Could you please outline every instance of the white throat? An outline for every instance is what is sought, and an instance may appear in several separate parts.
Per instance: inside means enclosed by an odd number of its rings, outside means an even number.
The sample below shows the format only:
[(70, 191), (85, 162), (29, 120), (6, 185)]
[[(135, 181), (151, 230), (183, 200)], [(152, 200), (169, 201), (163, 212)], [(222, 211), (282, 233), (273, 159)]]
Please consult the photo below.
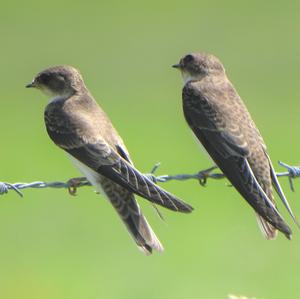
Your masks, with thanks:
[(184, 85), (191, 81), (196, 81), (201, 80), (203, 76), (192, 76), (190, 73), (182, 71), (181, 74), (182, 72), (182, 76), (184, 84)]
[(48, 97), (49, 101), (49, 103), (54, 101), (67, 99), (68, 98), (71, 96), (71, 92), (66, 92), (62, 94), (55, 93), (48, 89), (49, 88), (43, 87), (45, 88), (40, 88), (41, 91)]

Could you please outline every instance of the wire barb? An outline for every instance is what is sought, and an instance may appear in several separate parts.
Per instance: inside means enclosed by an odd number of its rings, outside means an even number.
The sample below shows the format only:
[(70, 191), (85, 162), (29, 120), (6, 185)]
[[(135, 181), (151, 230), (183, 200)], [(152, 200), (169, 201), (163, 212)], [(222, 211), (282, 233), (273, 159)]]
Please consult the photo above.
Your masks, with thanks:
[[(28, 188), (35, 188), (39, 189), (44, 188), (61, 188), (68, 189), (70, 195), (76, 195), (77, 188), (91, 185), (84, 176), (79, 178), (73, 178), (65, 182), (55, 181), (57, 182), (45, 182), (39, 181), (28, 183), (20, 183), (22, 182), (14, 183), (0, 182), (0, 195), (6, 194), (11, 190), (15, 191), (19, 196), (23, 197), (21, 190)], [(164, 183), (172, 180), (183, 181), (191, 179), (196, 179), (201, 186), (206, 186), (208, 179), (213, 179), (217, 180), (225, 178), (224, 174), (213, 172), (219, 167), (214, 166), (200, 171), (194, 174), (187, 174), (167, 175), (155, 176), (154, 174), (160, 165), (160, 163), (155, 164), (150, 173), (145, 175), (155, 183), (160, 182)], [(288, 177), (289, 182), (291, 190), (294, 192), (295, 190), (293, 182), (293, 179), (300, 177), (300, 166), (291, 166), (283, 162), (279, 161), (279, 165), (280, 165), (288, 170), (284, 172), (276, 173), (277, 177)]]
[(295, 192), (293, 181), (294, 178), (300, 177), (300, 166), (291, 166), (287, 164), (280, 161), (278, 161), (278, 164), (287, 169), (287, 172), (285, 172), (277, 174), (278, 177), (285, 176), (287, 176), (289, 181), (290, 187), (293, 192)]

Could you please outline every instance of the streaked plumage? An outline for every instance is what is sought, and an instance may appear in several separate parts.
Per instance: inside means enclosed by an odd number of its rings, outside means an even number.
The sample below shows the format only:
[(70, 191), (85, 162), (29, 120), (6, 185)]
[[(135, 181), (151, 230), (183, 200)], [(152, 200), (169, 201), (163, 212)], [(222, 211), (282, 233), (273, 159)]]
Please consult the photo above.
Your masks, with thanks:
[(192, 130), (214, 161), (233, 185), (257, 213), (260, 226), (266, 238), (271, 239), (276, 238), (276, 228), (290, 238), (292, 233), (275, 206), (272, 190), (272, 184), (295, 221), (294, 217), (277, 179), (263, 139), (255, 125), (246, 107), (226, 75), (224, 68), (220, 61), (212, 55), (202, 53), (185, 55), (175, 67), (181, 70), (185, 83), (182, 94), (183, 100), (183, 109), (186, 120)]
[(36, 87), (53, 96), (45, 110), (45, 121), (48, 134), (55, 144), (67, 152), (76, 166), (95, 187), (98, 191), (103, 193), (110, 201), (120, 216), (139, 247), (146, 253), (151, 253), (153, 249), (162, 251), (163, 247), (143, 215), (138, 204), (134, 198), (134, 194), (139, 195), (154, 203), (175, 211), (187, 213), (192, 211), (192, 207), (177, 198), (155, 184), (148, 178), (134, 168), (125, 145), (103, 110), (97, 104), (87, 89), (79, 72), (74, 68), (67, 66), (58, 66), (40, 72), (28, 87)]

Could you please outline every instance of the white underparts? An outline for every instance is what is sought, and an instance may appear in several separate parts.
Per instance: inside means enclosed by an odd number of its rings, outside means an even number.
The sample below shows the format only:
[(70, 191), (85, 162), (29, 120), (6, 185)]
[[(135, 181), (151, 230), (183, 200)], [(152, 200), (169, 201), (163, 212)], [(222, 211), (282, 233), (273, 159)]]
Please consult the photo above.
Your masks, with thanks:
[(191, 74), (183, 70), (181, 70), (182, 77), (184, 82), (184, 86), (187, 83), (191, 81), (198, 81), (202, 79), (203, 79), (204, 75), (202, 74), (195, 75), (191, 75)]
[(95, 188), (97, 192), (101, 193), (103, 195), (107, 198), (107, 197), (101, 186), (100, 179), (100, 174), (90, 168), (72, 156), (70, 155), (68, 155), (70, 158), (73, 164), (87, 179)]
[(197, 79), (189, 74), (189, 73), (182, 71), (182, 76), (184, 83), (184, 85), (189, 82), (194, 80)]

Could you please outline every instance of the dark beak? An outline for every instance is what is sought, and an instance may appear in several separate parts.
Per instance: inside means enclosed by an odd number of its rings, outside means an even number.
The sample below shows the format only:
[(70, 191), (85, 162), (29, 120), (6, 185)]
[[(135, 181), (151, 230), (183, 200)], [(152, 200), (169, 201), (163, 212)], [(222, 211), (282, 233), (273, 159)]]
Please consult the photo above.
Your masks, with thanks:
[(172, 65), (173, 68), (180, 69), (181, 67), (180, 63)]
[(33, 80), (32, 82), (26, 85), (25, 87), (28, 88), (32, 88), (36, 87), (35, 83)]

